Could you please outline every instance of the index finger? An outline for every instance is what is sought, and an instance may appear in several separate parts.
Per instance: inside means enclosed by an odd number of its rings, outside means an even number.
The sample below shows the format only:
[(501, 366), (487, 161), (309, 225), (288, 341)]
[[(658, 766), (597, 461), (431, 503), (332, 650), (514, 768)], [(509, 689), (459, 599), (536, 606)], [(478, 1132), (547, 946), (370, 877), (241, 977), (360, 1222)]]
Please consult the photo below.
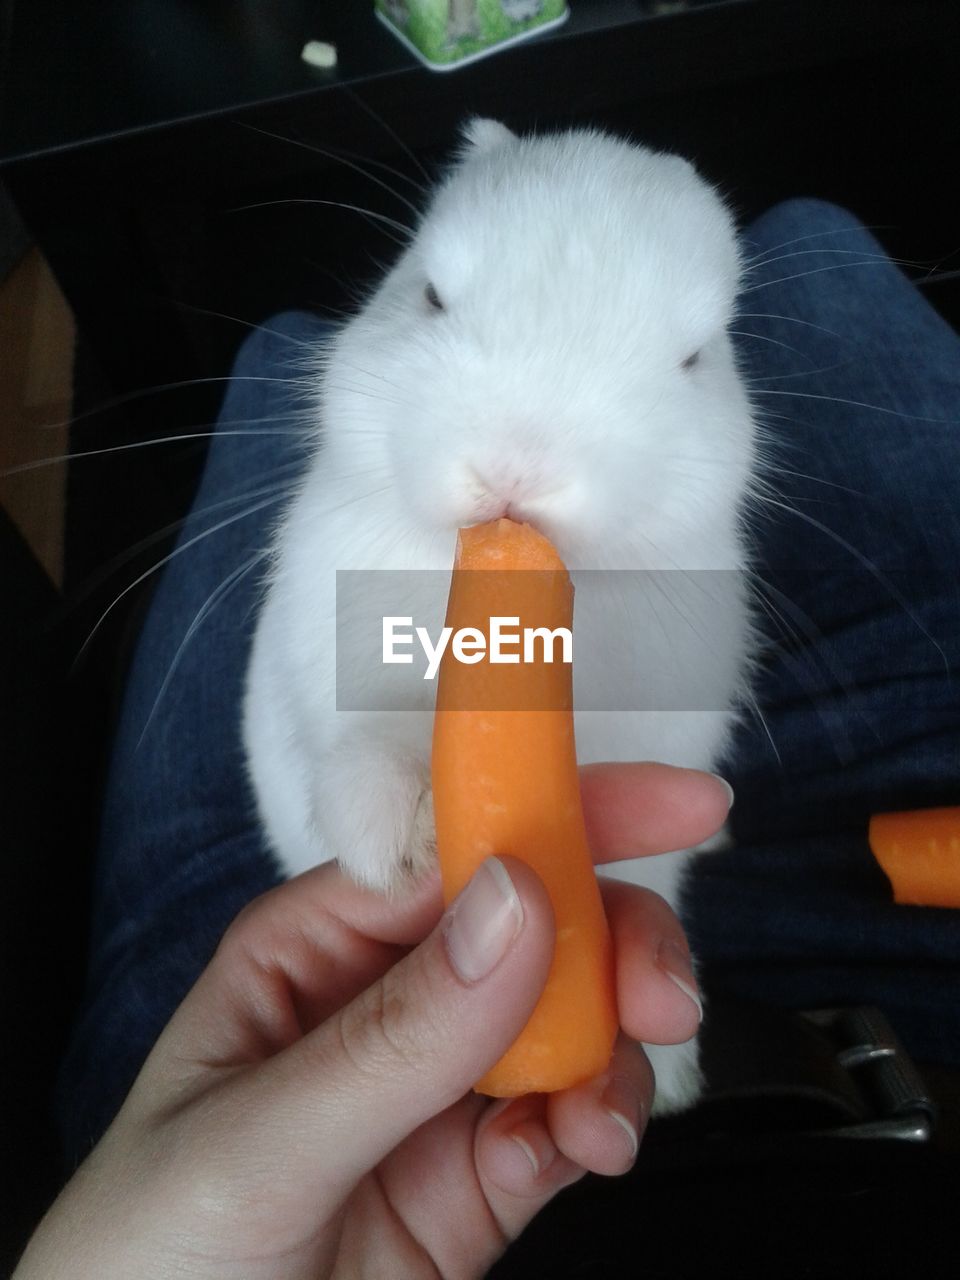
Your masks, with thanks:
[(588, 837), (595, 862), (599, 864), (693, 847), (716, 833), (727, 818), (734, 794), (725, 780), (708, 773), (656, 763), (611, 763), (582, 766), (580, 770), (581, 795)]

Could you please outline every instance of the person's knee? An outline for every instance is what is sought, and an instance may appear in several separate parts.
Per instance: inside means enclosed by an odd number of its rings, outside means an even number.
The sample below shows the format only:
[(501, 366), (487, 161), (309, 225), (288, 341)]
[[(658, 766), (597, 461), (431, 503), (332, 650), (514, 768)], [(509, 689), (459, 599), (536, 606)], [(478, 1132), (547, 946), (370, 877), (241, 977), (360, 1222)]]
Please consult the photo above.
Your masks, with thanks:
[(299, 422), (307, 401), (307, 391), (318, 371), (318, 353), (333, 334), (335, 326), (306, 311), (287, 311), (272, 316), (252, 328), (240, 346), (225, 379), (225, 396), (217, 424), (217, 436), (227, 435), (232, 441), (238, 428), (266, 438), (270, 421), (278, 430), (286, 420)]
[[(854, 248), (875, 252), (883, 252), (868, 230), (856, 216), (844, 207), (816, 197), (791, 197), (776, 204), (759, 217), (745, 231), (746, 248), (750, 254), (768, 253), (778, 248), (789, 254), (791, 249), (838, 247), (847, 250)], [(836, 240), (837, 244), (831, 247), (831, 240)]]
[(331, 336), (334, 327), (309, 312), (290, 310), (269, 317), (251, 330), (240, 345), (234, 362), (233, 377), (254, 377), (278, 366), (288, 369), (299, 364), (306, 366), (314, 353)]

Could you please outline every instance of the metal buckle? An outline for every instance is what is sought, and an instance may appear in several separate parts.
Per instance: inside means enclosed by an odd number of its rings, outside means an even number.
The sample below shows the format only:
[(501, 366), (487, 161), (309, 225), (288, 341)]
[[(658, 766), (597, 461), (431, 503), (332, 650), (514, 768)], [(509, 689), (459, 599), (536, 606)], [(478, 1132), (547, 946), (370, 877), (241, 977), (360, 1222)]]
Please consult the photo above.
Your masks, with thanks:
[(863, 1101), (865, 1118), (854, 1123), (817, 1131), (816, 1136), (895, 1139), (924, 1143), (932, 1137), (936, 1121), (936, 1107), (919, 1072), (881, 1011), (873, 1006), (804, 1010), (801, 1015), (827, 1035), (835, 1047), (837, 1061), (847, 1074)]

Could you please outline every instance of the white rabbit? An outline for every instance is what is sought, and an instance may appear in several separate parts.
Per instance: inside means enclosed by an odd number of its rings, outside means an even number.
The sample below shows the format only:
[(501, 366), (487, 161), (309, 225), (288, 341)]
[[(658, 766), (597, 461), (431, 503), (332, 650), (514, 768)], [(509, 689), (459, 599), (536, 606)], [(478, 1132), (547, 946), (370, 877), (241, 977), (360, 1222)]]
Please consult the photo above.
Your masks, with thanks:
[[(580, 762), (651, 759), (703, 769), (714, 768), (742, 703), (751, 649), (740, 509), (754, 464), (755, 428), (728, 334), (742, 266), (733, 221), (717, 193), (684, 161), (590, 129), (522, 139), (494, 121), (475, 119), (466, 126), (464, 146), (398, 263), (318, 361), (315, 451), (278, 531), (268, 591), (256, 631), (245, 704), (245, 741), (260, 812), (273, 850), (289, 875), (335, 856), (358, 881), (387, 892), (434, 857), (429, 764), (434, 683), (416, 673), (397, 688), (397, 668), (384, 666), (353, 640), (363, 621), (384, 615), (383, 575), (355, 575), (337, 591), (337, 570), (409, 570), (401, 612), (436, 636), (441, 627), (457, 528), (505, 514), (533, 523), (551, 538), (576, 579), (575, 730)], [(659, 1112), (687, 1106), (699, 1091), (696, 1043), (652, 1050)], [(688, 853), (619, 864), (615, 874), (653, 888), (676, 906)]]

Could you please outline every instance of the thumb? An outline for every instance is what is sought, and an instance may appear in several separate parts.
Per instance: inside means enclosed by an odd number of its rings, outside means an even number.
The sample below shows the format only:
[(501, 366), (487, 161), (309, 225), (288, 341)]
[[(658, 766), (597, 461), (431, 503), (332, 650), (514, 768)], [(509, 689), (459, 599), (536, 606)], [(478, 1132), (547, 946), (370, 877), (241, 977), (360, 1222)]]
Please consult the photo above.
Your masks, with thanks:
[(546, 983), (554, 942), (553, 912), (546, 892), (537, 875), (516, 859), (487, 858), (426, 940), (353, 1001), (304, 1038), (262, 1066), (257, 1087), (257, 1107), (272, 1112), (275, 1122), (261, 1127), (287, 1147), (294, 1124), (297, 1149), (307, 1157), (303, 1173), (328, 1203), (349, 1193), (361, 1177), (418, 1127), (459, 1100), (511, 1045), (528, 1019)]

